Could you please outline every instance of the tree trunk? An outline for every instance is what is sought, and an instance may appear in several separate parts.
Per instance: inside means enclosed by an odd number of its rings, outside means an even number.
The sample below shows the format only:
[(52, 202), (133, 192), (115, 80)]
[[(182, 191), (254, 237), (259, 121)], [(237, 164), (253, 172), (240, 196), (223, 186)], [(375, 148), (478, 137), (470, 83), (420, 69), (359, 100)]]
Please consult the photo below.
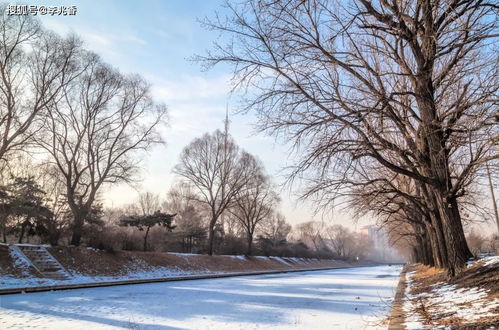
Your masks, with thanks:
[(425, 203), (430, 210), (429, 215), (429, 219), (425, 221), (425, 227), (430, 239), (435, 266), (439, 268), (447, 268), (448, 266), (447, 248), (445, 238), (442, 229), (442, 223), (437, 207), (435, 197), (430, 186), (420, 185)]
[[(426, 59), (418, 59), (422, 63), (418, 69), (415, 85), (416, 100), (421, 116), (421, 129), (420, 136), (423, 142), (420, 146), (424, 161), (423, 172), (434, 181), (428, 184), (428, 189), (433, 194), (442, 225), (434, 224), (438, 236), (441, 229), (443, 233), (447, 258), (446, 268), (451, 276), (455, 276), (465, 265), (471, 254), (467, 246), (456, 199), (450, 195), (452, 188), (451, 174), (448, 161), (449, 157), (441, 121), (439, 117), (434, 95), (433, 74), (433, 61), (427, 59), (433, 59), (436, 51), (435, 39), (424, 39), (428, 53)], [(425, 28), (431, 29), (432, 25)]]
[(252, 254), (252, 249), (253, 237), (253, 233), (248, 232), (247, 235), (247, 248), (246, 255), (251, 256)]
[(428, 232), (424, 231), (423, 232), (423, 233), (420, 237), (420, 247), (422, 251), (423, 259), (423, 264), (427, 265), (431, 267), (435, 266), (435, 263), (433, 255), (433, 248), (431, 243), (432, 241)]
[(26, 224), (24, 221), (21, 225), (21, 232), (19, 238), (18, 243), (21, 244), (24, 236)]
[(420, 251), (418, 247), (417, 246), (413, 246), (412, 249), (412, 262), (417, 263), (421, 262), (420, 261)]
[(144, 238), (143, 247), (143, 251), (147, 251), (147, 240), (149, 232), (151, 227), (149, 226), (148, 225)]
[(60, 232), (56, 226), (57, 225), (51, 225), (49, 231), (48, 235), (48, 239), (49, 243), (53, 246), (57, 246), (60, 236)]
[(209, 226), (208, 241), (208, 255), (213, 255), (214, 236), (214, 229), (217, 218), (213, 217), (210, 222)]
[(415, 262), (417, 263), (421, 263), (425, 264), (425, 261), (423, 257), (424, 245), (424, 243), (421, 236), (416, 236), (416, 243), (413, 248), (413, 257)]
[(439, 242), (437, 234), (435, 229), (433, 225), (428, 223), (427, 222), (426, 227), (427, 237), (429, 241), (429, 244), (431, 248), (432, 257), (434, 265), (435, 266), (439, 268), (444, 268), (445, 266), (444, 261), (443, 261), (445, 257), (442, 255), (443, 251), (442, 250), (442, 246)]
[(448, 265), (449, 274), (453, 276), (457, 275), (461, 270), (465, 268), (466, 262), (473, 256), (468, 247), (465, 237), (458, 208), (457, 202), (455, 198), (448, 200), (441, 195), (436, 197), (438, 207), (442, 222), (442, 227), (445, 239), (447, 249)]
[(2, 229), (3, 243), (7, 243), (7, 237), (6, 233), (7, 229), (6, 226), (7, 218), (2, 211), (0, 214), (0, 221)]
[(70, 244), (75, 246), (79, 246), (81, 242), (81, 240), (85, 216), (81, 211), (73, 211), (74, 221), (72, 233), (71, 243)]

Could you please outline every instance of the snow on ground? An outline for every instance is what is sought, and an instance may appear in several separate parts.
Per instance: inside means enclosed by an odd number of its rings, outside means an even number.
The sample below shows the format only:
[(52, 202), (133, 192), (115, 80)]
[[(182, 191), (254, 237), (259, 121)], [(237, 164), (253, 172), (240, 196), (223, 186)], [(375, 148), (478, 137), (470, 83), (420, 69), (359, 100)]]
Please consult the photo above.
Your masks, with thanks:
[(37, 287), (40, 286), (51, 286), (60, 285), (79, 284), (105, 282), (113, 282), (127, 280), (150, 279), (168, 278), (184, 276), (189, 276), (207, 274), (214, 274), (217, 272), (205, 271), (188, 272), (178, 269), (163, 267), (151, 267), (140, 270), (134, 269), (130, 269), (120, 276), (88, 276), (73, 272), (69, 273), (70, 278), (66, 280), (54, 280), (46, 278), (29, 277), (23, 278), (18, 278), (6, 276), (0, 276), (0, 289)]
[(293, 265), (284, 259), (285, 258), (271, 256), (269, 258), (276, 260), (284, 264), (289, 265)]
[(499, 256), (495, 256), (482, 259), (482, 260), (486, 261), (484, 263), (484, 266), (489, 266), (493, 265), (497, 263), (499, 263)]
[(418, 301), (416, 295), (412, 295), (409, 293), (413, 282), (412, 278), (416, 272), (407, 272), (405, 276), (406, 276), (405, 281), (406, 285), (405, 292), (405, 300), (403, 305), (403, 309), (405, 313), (405, 323), (406, 329), (424, 329), (423, 323), (423, 319), (416, 311)]
[(39, 277), (32, 277), (29, 273), (30, 261), (16, 248), (10, 248), (10, 254), (14, 261), (16, 268), (20, 269), (24, 277), (16, 277), (5, 275), (0, 275), (0, 289), (19, 288), (46, 286), (106, 282), (141, 279), (166, 278), (184, 276), (206, 274), (211, 274), (215, 273), (207, 270), (199, 271), (185, 271), (175, 266), (167, 267), (153, 267), (143, 262), (136, 260), (135, 268), (126, 269), (120, 276), (88, 276), (72, 271), (66, 271), (70, 278), (66, 280), (55, 280)]
[(288, 329), (292, 328), (311, 329), (363, 329), (387, 328), (381, 324), (382, 319), (388, 315), (401, 268), (397, 266), (378, 266), (294, 273), (157, 283), (35, 293), (0, 296), (0, 329), (34, 328), (57, 329), (114, 329), (118, 328), (141, 329), (243, 329), (265, 328)]
[(224, 256), (237, 259), (242, 260), (246, 260), (246, 256), (242, 255), (224, 255)]
[[(499, 307), (499, 299), (491, 300), (487, 298), (488, 294), (487, 290), (475, 287), (469, 288), (459, 288), (455, 285), (452, 285), (441, 282), (433, 285), (432, 291), (414, 295), (410, 294), (411, 286), (413, 282), (412, 278), (415, 272), (408, 272), (406, 275), (406, 284), (405, 299), (403, 307), (406, 314), (405, 325), (407, 329), (427, 329), (434, 328), (430, 325), (426, 326), (423, 325), (424, 318), (416, 311), (423, 309), (434, 316), (441, 313), (464, 319), (468, 322), (478, 320), (484, 317), (495, 316), (494, 309)], [(486, 258), (484, 265), (486, 266), (491, 265), (499, 261), (499, 257)]]
[(466, 264), (467, 268), (469, 268), (473, 266), (478, 263), (482, 264), (482, 266), (489, 266), (499, 263), (499, 256), (489, 256), (491, 257), (486, 257), (479, 259), (469, 259)]
[[(9, 252), (14, 262), (14, 266), (19, 269), (20, 269), (22, 274), (25, 276), (29, 276), (29, 273), (30, 261), (26, 259), (26, 258), (17, 248), (15, 249), (9, 249)], [(0, 283), (1, 285), (1, 281), (0, 279)]]
[[(0, 274), (0, 289), (22, 288), (71, 284), (79, 284), (101, 282), (107, 282), (128, 280), (141, 279), (166, 278), (195, 275), (225, 273), (224, 271), (211, 271), (207, 269), (195, 270), (184, 270), (173, 265), (169, 267), (153, 267), (142, 261), (136, 260), (133, 268), (125, 269), (119, 276), (88, 276), (78, 273), (73, 270), (65, 270), (70, 279), (64, 280), (53, 280), (41, 277), (35, 277), (29, 272), (30, 262), (16, 247), (10, 247), (10, 253), (16, 267), (21, 270), (23, 277), (17, 277), (12, 275)], [(293, 266), (293, 262), (306, 265), (312, 260), (305, 258), (291, 258), (256, 256), (256, 258), (275, 260), (287, 266)], [(201, 255), (189, 253), (169, 253), (183, 258), (189, 262), (189, 257)], [(227, 257), (244, 261), (248, 260), (246, 256), (242, 255), (228, 255)], [(92, 248), (86, 248), (91, 250), (100, 251)]]
[(54, 280), (46, 278), (38, 278), (34, 277), (24, 278), (18, 278), (6, 276), (0, 277), (0, 289), (19, 288), (62, 285), (91, 283), (104, 282), (111, 282), (127, 280), (146, 279), (169, 278), (183, 276), (207, 274), (213, 274), (213, 272), (206, 271), (188, 272), (162, 267), (158, 267), (145, 270), (128, 270), (125, 274), (118, 276), (88, 276), (72, 272), (69, 280)]

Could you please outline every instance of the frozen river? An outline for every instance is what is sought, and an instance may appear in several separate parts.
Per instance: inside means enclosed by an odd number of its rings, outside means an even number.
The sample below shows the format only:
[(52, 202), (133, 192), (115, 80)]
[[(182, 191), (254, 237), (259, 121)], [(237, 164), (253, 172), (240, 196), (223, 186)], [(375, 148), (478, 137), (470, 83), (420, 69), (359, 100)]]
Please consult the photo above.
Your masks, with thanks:
[(305, 329), (366, 329), (387, 328), (382, 321), (388, 314), (398, 281), (401, 266), (377, 266), (358, 268), (240, 277), (131, 285), (0, 296), (0, 329), (201, 329), (254, 329), (258, 328)]

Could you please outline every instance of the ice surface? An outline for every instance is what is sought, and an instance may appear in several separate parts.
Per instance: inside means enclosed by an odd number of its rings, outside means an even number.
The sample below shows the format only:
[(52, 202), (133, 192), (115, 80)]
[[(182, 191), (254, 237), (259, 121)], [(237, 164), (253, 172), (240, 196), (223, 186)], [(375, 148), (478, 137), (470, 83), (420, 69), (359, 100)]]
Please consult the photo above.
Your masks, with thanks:
[(0, 329), (39, 328), (62, 329), (115, 329), (119, 328), (138, 329), (244, 329), (264, 328), (287, 329), (295, 328), (306, 329), (345, 329), (386, 328), (386, 324), (380, 324), (384, 317), (388, 315), (401, 268), (397, 266), (378, 266), (307, 272), (172, 282), (132, 285), (0, 296)]

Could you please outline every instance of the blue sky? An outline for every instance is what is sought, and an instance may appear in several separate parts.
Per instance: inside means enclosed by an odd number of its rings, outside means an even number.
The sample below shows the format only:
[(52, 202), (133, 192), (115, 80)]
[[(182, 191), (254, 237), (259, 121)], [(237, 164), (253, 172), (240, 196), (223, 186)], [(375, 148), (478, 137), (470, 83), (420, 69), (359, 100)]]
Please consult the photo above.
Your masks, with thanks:
[[(196, 137), (222, 127), (227, 103), (230, 111), (234, 111), (238, 95), (229, 96), (230, 86), (229, 81), (231, 72), (228, 66), (220, 66), (207, 72), (202, 71), (199, 64), (186, 60), (195, 54), (201, 54), (211, 46), (212, 41), (218, 37), (218, 33), (204, 30), (196, 20), (208, 16), (212, 16), (215, 10), (221, 10), (222, 1), (216, 0), (169, 0), (136, 0), (78, 1), (57, 0), (33, 1), (29, 5), (77, 5), (77, 16), (40, 16), (43, 25), (62, 34), (74, 32), (83, 39), (87, 47), (102, 56), (104, 60), (124, 72), (139, 73), (152, 83), (155, 100), (166, 103), (169, 109), (170, 126), (162, 133), (168, 145), (154, 148), (144, 162), (143, 181), (135, 188), (123, 185), (107, 189), (103, 194), (105, 205), (116, 206), (135, 201), (137, 194), (136, 189), (151, 191), (164, 196), (175, 179), (171, 172), (183, 147)], [(261, 134), (256, 134), (253, 127), (257, 120), (253, 116), (231, 114), (231, 132), (239, 145), (262, 160), (268, 172), (278, 184), (282, 182), (280, 170), (293, 161), (288, 155), (289, 147)], [(290, 223), (294, 224), (314, 219), (312, 208), (306, 202), (296, 205), (293, 193), (286, 189), (281, 192), (282, 201), (281, 208)], [(350, 222), (345, 214), (335, 212), (334, 217), (328, 216), (323, 219), (331, 223)]]

